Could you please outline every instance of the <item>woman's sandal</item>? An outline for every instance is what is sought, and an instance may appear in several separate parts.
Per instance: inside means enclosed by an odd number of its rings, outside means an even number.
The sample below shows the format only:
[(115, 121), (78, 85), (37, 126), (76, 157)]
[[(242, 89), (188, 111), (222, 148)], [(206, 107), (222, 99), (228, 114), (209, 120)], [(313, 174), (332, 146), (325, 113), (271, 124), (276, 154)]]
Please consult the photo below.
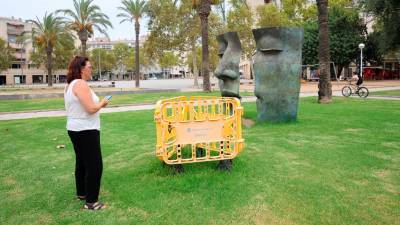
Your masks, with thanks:
[(83, 209), (92, 210), (96, 210), (105, 209), (107, 206), (101, 203), (97, 202), (93, 203), (86, 203), (83, 208)]

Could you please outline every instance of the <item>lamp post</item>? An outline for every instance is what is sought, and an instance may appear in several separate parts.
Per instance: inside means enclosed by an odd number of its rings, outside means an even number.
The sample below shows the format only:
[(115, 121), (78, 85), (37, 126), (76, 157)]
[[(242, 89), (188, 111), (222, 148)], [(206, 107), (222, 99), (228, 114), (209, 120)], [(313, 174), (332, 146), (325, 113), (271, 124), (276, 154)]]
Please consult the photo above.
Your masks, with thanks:
[(101, 70), (100, 59), (101, 55), (100, 57), (101, 51), (99, 47), (98, 56), (98, 68), (99, 76), (99, 80), (102, 80)]
[(360, 53), (360, 75), (362, 79), (363, 77), (363, 49), (365, 46), (366, 45), (362, 43), (361, 42), (358, 46), (361, 52)]

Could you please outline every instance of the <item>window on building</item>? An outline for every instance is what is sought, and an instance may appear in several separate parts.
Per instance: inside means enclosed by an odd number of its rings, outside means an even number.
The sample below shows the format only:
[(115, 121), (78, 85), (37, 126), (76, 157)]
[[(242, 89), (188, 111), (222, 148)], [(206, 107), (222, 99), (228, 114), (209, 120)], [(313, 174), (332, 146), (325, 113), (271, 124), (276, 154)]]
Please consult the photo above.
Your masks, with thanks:
[(37, 83), (43, 83), (43, 75), (33, 75), (32, 77), (32, 81), (34, 84)]
[(0, 85), (6, 85), (6, 76), (4, 75), (0, 75)]
[(25, 84), (26, 82), (26, 76), (24, 75), (14, 75), (14, 84)]
[(65, 75), (59, 75), (59, 82), (62, 83), (66, 83), (67, 81), (67, 76)]
[(25, 53), (25, 49), (15, 49), (15, 52), (18, 53)]
[(35, 64), (28, 64), (28, 69), (38, 69), (38, 66)]
[(11, 65), (11, 69), (20, 69), (21, 68), (21, 64), (15, 64), (15, 63)]
[(13, 35), (9, 34), (8, 37), (8, 42), (11, 43), (16, 43), (16, 35)]

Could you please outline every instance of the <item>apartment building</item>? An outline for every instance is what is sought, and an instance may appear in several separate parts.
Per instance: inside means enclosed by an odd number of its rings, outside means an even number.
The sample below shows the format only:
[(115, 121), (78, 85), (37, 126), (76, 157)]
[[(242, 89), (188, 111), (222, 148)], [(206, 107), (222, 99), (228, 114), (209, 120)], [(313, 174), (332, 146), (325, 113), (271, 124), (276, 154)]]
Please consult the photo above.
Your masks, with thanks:
[[(129, 48), (135, 48), (135, 40), (124, 39), (114, 40), (110, 40), (109, 38), (105, 37), (99, 37), (97, 38), (93, 38), (88, 40), (87, 43), (87, 47), (89, 51), (93, 49), (95, 49), (99, 48), (107, 50), (112, 50), (116, 44), (127, 44)], [(139, 46), (143, 46), (144, 43), (147, 37), (148, 36), (142, 35), (139, 38)]]
[[(19, 42), (19, 38), (32, 32), (32, 23), (30, 23), (21, 19), (13, 18), (0, 17), (0, 38), (4, 40), (13, 51), (13, 60), (10, 68), (4, 71), (0, 71), (0, 85), (9, 85), (32, 84), (40, 84), (47, 83), (47, 71), (43, 66), (38, 68), (38, 66), (33, 64), (30, 58), (30, 54), (33, 50), (32, 41)], [(53, 83), (66, 82), (66, 70), (57, 70), (53, 72)]]

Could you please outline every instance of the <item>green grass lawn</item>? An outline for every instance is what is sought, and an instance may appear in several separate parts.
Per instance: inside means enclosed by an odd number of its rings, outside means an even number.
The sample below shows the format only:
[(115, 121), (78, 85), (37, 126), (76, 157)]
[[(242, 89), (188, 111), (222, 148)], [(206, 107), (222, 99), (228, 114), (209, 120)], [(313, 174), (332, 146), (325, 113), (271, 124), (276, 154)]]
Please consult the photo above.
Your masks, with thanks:
[[(245, 149), (234, 161), (231, 173), (216, 170), (216, 162), (185, 165), (185, 173), (173, 176), (169, 167), (165, 167), (154, 157), (155, 139), (155, 128), (152, 111), (142, 111), (106, 114), (102, 114), (102, 147), (104, 167), (100, 200), (111, 205), (108, 209), (98, 212), (91, 212), (80, 210), (82, 203), (74, 199), (75, 192), (74, 175), (74, 153), (65, 129), (65, 118), (46, 118), (0, 122), (0, 134), (2, 138), (0, 144), (0, 224), (353, 224), (399, 224), (400, 206), (400, 102), (365, 99), (352, 99), (336, 98), (331, 105), (320, 105), (315, 102), (315, 98), (302, 98), (300, 105), (298, 119), (296, 123), (268, 124), (257, 124), (250, 128), (244, 128)], [(245, 118), (256, 119), (256, 108), (254, 103), (245, 104)], [(56, 149), (58, 144), (66, 144), (66, 149)]]
[[(110, 102), (110, 106), (124, 105), (129, 104), (155, 104), (158, 100), (172, 97), (181, 96), (191, 96), (195, 95), (208, 96), (220, 96), (220, 91), (215, 91), (210, 93), (200, 92), (175, 92), (151, 93), (129, 94), (115, 94)], [(33, 110), (45, 110), (60, 109), (64, 109), (64, 98), (50, 98), (48, 99), (35, 99), (13, 100), (0, 100), (0, 112), (13, 112)], [(254, 96), (253, 92), (241, 92), (241, 96)]]
[(389, 90), (391, 91), (386, 91), (372, 92), (371, 95), (374, 96), (395, 96), (400, 97), (400, 90)]

